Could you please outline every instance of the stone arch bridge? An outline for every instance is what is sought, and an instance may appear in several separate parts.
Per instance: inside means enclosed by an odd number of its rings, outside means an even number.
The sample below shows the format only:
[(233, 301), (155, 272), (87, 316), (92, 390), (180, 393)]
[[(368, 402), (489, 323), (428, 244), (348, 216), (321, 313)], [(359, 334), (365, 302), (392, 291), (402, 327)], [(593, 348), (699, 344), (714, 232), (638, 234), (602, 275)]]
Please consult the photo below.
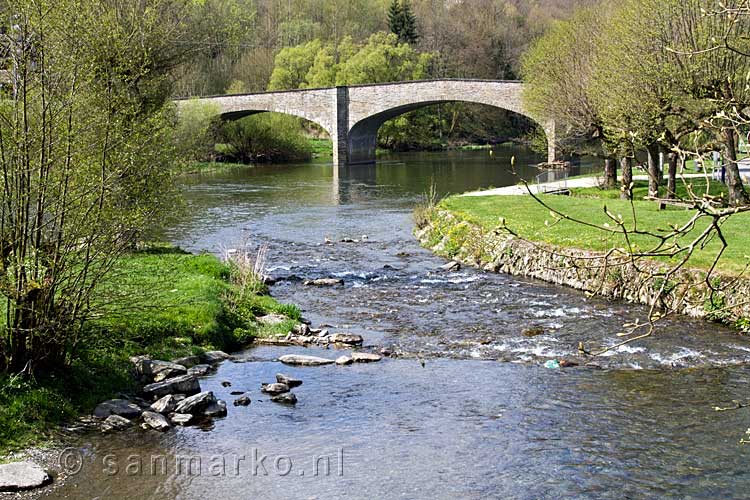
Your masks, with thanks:
[(310, 89), (218, 96), (177, 100), (178, 107), (188, 102), (213, 103), (223, 119), (231, 120), (262, 112), (278, 112), (304, 118), (317, 124), (328, 132), (333, 142), (334, 163), (340, 166), (375, 162), (377, 131), (384, 122), (404, 113), (423, 107), (445, 102), (467, 102), (489, 105), (521, 114), (539, 123), (547, 134), (549, 162), (555, 160), (555, 122), (533, 117), (524, 107), (521, 96), (524, 85), (518, 81), (450, 79), (359, 85), (330, 88)]

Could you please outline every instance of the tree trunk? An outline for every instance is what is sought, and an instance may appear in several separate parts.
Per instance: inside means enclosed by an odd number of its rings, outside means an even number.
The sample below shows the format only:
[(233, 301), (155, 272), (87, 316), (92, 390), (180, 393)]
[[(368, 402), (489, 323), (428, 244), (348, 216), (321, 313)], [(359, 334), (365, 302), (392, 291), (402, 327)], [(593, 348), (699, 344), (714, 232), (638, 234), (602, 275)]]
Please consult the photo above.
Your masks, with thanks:
[(632, 170), (634, 158), (632, 157), (623, 157), (621, 160), (622, 177), (621, 192), (621, 199), (625, 199), (628, 200), (632, 199), (632, 189), (633, 175)]
[(737, 160), (737, 151), (736, 136), (734, 130), (728, 128), (723, 130), (723, 138), (726, 167), (726, 174), (727, 172), (726, 182), (729, 194), (729, 201), (731, 205), (742, 205), (747, 204), (750, 200), (747, 193), (744, 188), (740, 175)]
[(659, 146), (656, 144), (652, 144), (647, 148), (648, 154), (648, 165), (649, 187), (648, 193), (649, 197), (658, 197), (659, 191), (659, 187), (662, 174), (661, 171), (662, 166), (659, 163)]
[(605, 185), (607, 189), (615, 189), (617, 185), (617, 161), (613, 158), (605, 158)]
[(669, 153), (668, 158), (668, 169), (667, 192), (667, 199), (676, 199), (676, 175), (677, 171), (678, 155), (675, 153)]

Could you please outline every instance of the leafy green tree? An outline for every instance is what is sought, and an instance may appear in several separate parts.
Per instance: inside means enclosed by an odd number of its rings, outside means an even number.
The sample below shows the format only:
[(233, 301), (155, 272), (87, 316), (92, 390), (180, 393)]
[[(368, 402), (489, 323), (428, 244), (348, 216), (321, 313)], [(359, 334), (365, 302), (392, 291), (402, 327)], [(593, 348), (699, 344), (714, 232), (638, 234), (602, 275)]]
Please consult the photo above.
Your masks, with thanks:
[(630, 197), (630, 185), (632, 178), (632, 166), (635, 153), (631, 139), (626, 132), (618, 135), (613, 129), (605, 128), (600, 107), (601, 100), (597, 100), (591, 83), (599, 61), (599, 45), (607, 34), (600, 30), (606, 18), (607, 10), (601, 6), (597, 8), (586, 8), (578, 10), (570, 19), (555, 24), (545, 35), (535, 42), (523, 58), (522, 73), (525, 82), (524, 101), (527, 107), (533, 114), (553, 119), (558, 123), (557, 134), (558, 144), (563, 150), (604, 156), (606, 160), (607, 185), (613, 186), (616, 182), (616, 170), (614, 158), (622, 158), (621, 164), (623, 169), (622, 188), (624, 197)]
[(146, 5), (116, 0), (19, 0), (13, 3), (13, 24), (4, 26), (12, 59), (13, 84), (3, 88), (0, 103), (0, 293), (3, 315), (0, 319), (0, 370), (31, 373), (57, 368), (71, 362), (80, 346), (87, 341), (85, 323), (96, 311), (92, 309), (101, 284), (120, 255), (132, 247), (134, 241), (173, 208), (170, 188), (173, 174), (172, 108), (169, 102), (169, 71), (190, 57), (195, 46), (186, 42), (194, 35), (198, 6), (191, 1), (155, 0)]
[(283, 48), (277, 55), (275, 59), (274, 69), (268, 86), (268, 90), (284, 90), (301, 88), (305, 86), (306, 82), (306, 77), (312, 66), (318, 53), (322, 48), (322, 43), (318, 38), (305, 44), (294, 47)]
[(407, 44), (399, 42), (398, 38), (395, 34), (380, 32), (372, 35), (360, 49), (346, 60), (340, 63), (337, 70), (336, 85), (346, 85), (423, 79), (428, 76), (433, 55), (426, 53), (419, 53)]

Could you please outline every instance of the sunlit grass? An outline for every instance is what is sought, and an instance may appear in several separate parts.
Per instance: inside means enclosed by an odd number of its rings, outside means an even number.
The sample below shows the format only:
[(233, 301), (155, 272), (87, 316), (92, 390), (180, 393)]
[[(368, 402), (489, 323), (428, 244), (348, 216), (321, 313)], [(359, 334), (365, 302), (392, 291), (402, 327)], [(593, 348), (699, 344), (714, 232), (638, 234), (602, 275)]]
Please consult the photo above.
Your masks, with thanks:
[[(483, 197), (452, 197), (443, 201), (440, 206), (449, 210), (461, 218), (478, 224), (489, 230), (496, 228), (500, 225), (500, 219), (504, 218), (508, 227), (526, 239), (565, 247), (599, 251), (605, 251), (615, 248), (625, 248), (626, 242), (622, 234), (614, 234), (567, 220), (556, 221), (550, 211), (530, 196), (487, 196)], [(669, 230), (670, 225), (685, 223), (693, 213), (683, 209), (659, 210), (656, 202), (634, 201), (635, 218), (629, 202), (617, 199), (597, 199), (548, 195), (541, 198), (552, 207), (571, 217), (594, 224), (615, 226), (604, 212), (604, 207), (617, 216), (621, 215), (626, 226), (632, 230), (636, 221), (639, 229), (657, 232)], [(733, 217), (721, 227), (729, 245), (719, 263), (718, 272), (733, 274), (743, 271), (748, 261), (750, 238), (747, 228), (750, 223), (750, 214), (744, 213)], [(699, 269), (708, 269), (719, 251), (719, 241), (711, 241), (706, 247), (696, 251), (688, 263), (688, 267)], [(644, 250), (656, 245), (657, 239), (650, 236), (633, 236), (632, 241), (637, 249)], [(702, 222), (690, 233), (681, 239), (681, 243), (685, 244), (705, 227), (708, 222)]]

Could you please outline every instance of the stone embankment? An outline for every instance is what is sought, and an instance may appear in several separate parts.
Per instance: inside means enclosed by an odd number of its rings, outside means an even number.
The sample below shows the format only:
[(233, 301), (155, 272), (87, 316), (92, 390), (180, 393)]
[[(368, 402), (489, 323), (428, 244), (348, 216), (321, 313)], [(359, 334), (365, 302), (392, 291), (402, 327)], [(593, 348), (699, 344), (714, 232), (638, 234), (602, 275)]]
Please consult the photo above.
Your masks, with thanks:
[(650, 305), (658, 298), (658, 308), (660, 312), (668, 311), (695, 317), (721, 321), (747, 331), (750, 324), (750, 279), (713, 275), (707, 284), (706, 272), (683, 268), (673, 274), (664, 275), (670, 268), (665, 264), (655, 261), (640, 260), (635, 263), (626, 257), (608, 256), (603, 253), (569, 248), (562, 248), (543, 243), (526, 241), (505, 233), (490, 231), (439, 207), (430, 211), (425, 226), (415, 229), (415, 235), (423, 246), (444, 257), (489, 271), (534, 278), (580, 290), (593, 295)]

